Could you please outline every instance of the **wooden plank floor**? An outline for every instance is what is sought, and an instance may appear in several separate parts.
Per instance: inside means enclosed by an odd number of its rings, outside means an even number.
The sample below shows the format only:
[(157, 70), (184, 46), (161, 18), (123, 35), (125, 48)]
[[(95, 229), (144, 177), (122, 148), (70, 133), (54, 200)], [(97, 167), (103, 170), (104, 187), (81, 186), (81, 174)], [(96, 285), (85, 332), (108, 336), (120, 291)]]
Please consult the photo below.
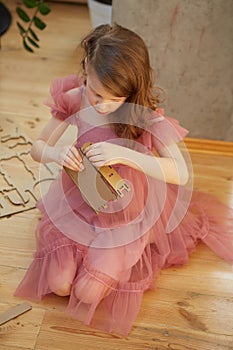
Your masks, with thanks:
[[(68, 299), (54, 296), (47, 297), (42, 303), (32, 303), (32, 310), (19, 317), (11, 324), (11, 328), (0, 335), (0, 350), (18, 350), (29, 349), (42, 350), (107, 349), (208, 350), (233, 350), (233, 272), (232, 267), (220, 259), (204, 245), (199, 245), (195, 252), (190, 255), (190, 264), (179, 268), (165, 269), (160, 275), (156, 292), (147, 292), (144, 297), (141, 310), (132, 331), (128, 337), (107, 334), (84, 326), (63, 313)], [(38, 134), (45, 122), (49, 117), (49, 110), (42, 103), (48, 96), (49, 85), (52, 78), (79, 71), (79, 60), (75, 49), (80, 39), (90, 28), (89, 14), (86, 6), (51, 3), (52, 11), (47, 18), (48, 27), (45, 32), (40, 33), (41, 49), (32, 56), (22, 49), (15, 23), (16, 18), (14, 10), (16, 1), (8, 0), (7, 5), (13, 10), (13, 22), (11, 28), (2, 38), (2, 48), (0, 54), (0, 120), (7, 118), (16, 121), (28, 136), (32, 139)], [(39, 214), (36, 208), (0, 219), (0, 311), (2, 312), (23, 301), (13, 296), (15, 290), (31, 260), (35, 247), (34, 232), (39, 219)], [(233, 206), (233, 180), (232, 175), (233, 159), (229, 152), (209, 152), (194, 146), (187, 139), (187, 145), (191, 145), (191, 156), (194, 166), (195, 188), (214, 194), (227, 204)]]

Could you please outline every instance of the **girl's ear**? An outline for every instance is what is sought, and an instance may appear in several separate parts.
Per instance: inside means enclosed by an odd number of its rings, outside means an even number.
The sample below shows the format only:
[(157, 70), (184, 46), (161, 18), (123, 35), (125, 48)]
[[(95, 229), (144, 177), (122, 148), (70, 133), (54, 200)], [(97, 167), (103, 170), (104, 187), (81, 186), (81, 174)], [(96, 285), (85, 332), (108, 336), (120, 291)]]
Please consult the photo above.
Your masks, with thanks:
[(84, 66), (85, 72), (87, 75), (88, 65), (88, 61), (86, 56), (84, 60)]

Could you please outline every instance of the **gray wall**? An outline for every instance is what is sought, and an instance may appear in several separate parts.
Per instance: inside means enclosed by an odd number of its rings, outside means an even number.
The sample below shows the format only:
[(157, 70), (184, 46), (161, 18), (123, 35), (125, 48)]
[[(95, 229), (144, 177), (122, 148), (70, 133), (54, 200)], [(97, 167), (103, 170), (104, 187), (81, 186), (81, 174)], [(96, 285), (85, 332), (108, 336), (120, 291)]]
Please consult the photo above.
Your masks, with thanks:
[(233, 141), (233, 0), (113, 0), (113, 21), (135, 31), (143, 37), (148, 46), (150, 54), (152, 67), (155, 69), (158, 85), (164, 88), (167, 94), (167, 98), (164, 104), (167, 115), (177, 118), (190, 132), (189, 137)]

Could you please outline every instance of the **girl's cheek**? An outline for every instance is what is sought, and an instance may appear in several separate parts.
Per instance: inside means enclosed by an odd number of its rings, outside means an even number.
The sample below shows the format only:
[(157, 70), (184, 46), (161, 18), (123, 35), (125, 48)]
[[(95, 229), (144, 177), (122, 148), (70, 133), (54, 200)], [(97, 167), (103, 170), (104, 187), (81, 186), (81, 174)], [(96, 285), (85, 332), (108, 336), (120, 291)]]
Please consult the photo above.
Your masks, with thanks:
[(91, 93), (86, 92), (86, 96), (90, 104), (93, 105), (94, 101), (93, 97)]

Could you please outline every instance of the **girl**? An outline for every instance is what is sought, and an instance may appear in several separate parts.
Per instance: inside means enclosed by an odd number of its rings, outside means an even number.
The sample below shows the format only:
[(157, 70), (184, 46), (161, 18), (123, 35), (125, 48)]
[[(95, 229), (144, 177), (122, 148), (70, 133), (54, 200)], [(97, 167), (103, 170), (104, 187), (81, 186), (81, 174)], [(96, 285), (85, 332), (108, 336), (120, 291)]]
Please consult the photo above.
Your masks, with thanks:
[[(124, 335), (128, 334), (138, 313), (144, 291), (154, 288), (160, 269), (186, 263), (190, 252), (194, 249), (199, 240), (203, 241), (228, 262), (233, 262), (232, 238), (232, 214), (230, 209), (204, 194), (191, 193), (191, 172), (177, 143), (185, 137), (187, 132), (176, 120), (165, 117), (162, 110), (158, 108), (158, 97), (153, 89), (152, 73), (147, 49), (142, 39), (135, 33), (118, 25), (101, 25), (91, 32), (82, 42), (84, 57), (82, 62), (84, 73), (82, 77), (71, 76), (53, 81), (51, 89), (52, 101), (47, 103), (51, 108), (52, 117), (32, 147), (31, 154), (34, 160), (43, 163), (54, 161), (67, 168), (77, 171), (80, 177), (87, 172), (80, 149), (87, 141), (92, 143), (84, 149), (85, 155), (96, 169), (110, 164), (129, 185), (130, 190), (96, 214), (67, 173), (63, 169), (48, 191), (37, 204), (43, 215), (36, 232), (37, 249), (33, 262), (16, 291), (15, 295), (34, 300), (38, 300), (50, 293), (69, 297), (67, 311), (76, 318), (91, 326), (110, 332), (117, 332)], [(55, 146), (58, 140), (70, 124), (78, 126), (78, 136), (75, 145), (64, 147)]]

